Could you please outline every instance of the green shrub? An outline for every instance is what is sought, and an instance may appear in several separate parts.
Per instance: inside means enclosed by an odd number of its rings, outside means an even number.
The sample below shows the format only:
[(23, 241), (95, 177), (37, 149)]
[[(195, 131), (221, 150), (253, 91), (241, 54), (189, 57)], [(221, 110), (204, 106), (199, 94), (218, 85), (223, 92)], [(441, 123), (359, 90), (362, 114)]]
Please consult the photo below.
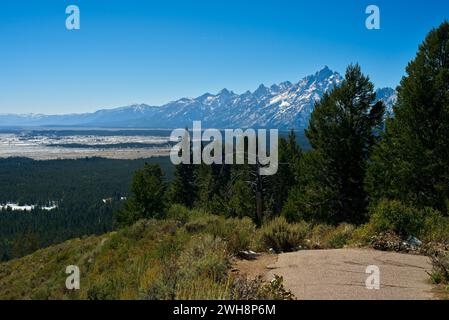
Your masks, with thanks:
[(418, 209), (408, 206), (397, 200), (383, 200), (371, 210), (370, 224), (375, 233), (386, 232), (392, 232), (397, 234), (402, 237), (407, 237), (411, 235), (418, 236), (421, 232), (424, 221), (423, 213)]
[(287, 252), (296, 250), (300, 248), (304, 245), (306, 237), (309, 231), (309, 225), (305, 222), (293, 224), (289, 224), (284, 217), (279, 217), (266, 224), (259, 230), (260, 236), (260, 244), (266, 249), (272, 249), (278, 252)]
[(177, 291), (176, 299), (185, 300), (267, 300), (295, 300), (294, 294), (284, 288), (283, 282), (283, 278), (276, 275), (272, 281), (266, 282), (261, 275), (254, 279), (250, 279), (240, 276), (235, 277), (231, 275), (221, 282), (215, 282), (208, 278), (197, 278), (187, 282), (183, 282), (179, 284)]
[(194, 279), (198, 277), (206, 277), (220, 282), (226, 276), (230, 261), (226, 248), (225, 242), (219, 238), (216, 238), (208, 234), (198, 236), (194, 236), (189, 242), (179, 258), (179, 274), (182, 279)]
[(431, 280), (436, 284), (449, 284), (449, 252), (434, 252), (429, 255), (432, 263), (433, 268), (430, 274)]
[(349, 242), (352, 245), (360, 247), (364, 246), (369, 245), (372, 238), (375, 234), (375, 232), (371, 224), (367, 223), (355, 229)]
[(119, 295), (120, 289), (123, 285), (120, 281), (114, 277), (110, 277), (101, 279), (91, 285), (87, 292), (87, 300), (115, 300), (119, 299)]
[(149, 266), (143, 272), (140, 277), (138, 291), (139, 289), (139, 299), (148, 300), (162, 300), (173, 299), (175, 293), (175, 289), (174, 285), (177, 279), (176, 274), (176, 263), (168, 264), (170, 263), (163, 263), (156, 259), (152, 259), (148, 264)]
[(167, 219), (174, 220), (178, 221), (184, 224), (188, 221), (191, 215), (191, 213), (189, 209), (184, 206), (178, 204), (174, 204), (168, 209), (166, 214), (167, 218)]
[(349, 224), (343, 223), (336, 227), (334, 226), (323, 224), (318, 224), (313, 227), (308, 235), (307, 244), (308, 249), (333, 249), (342, 248), (348, 244), (352, 238), (355, 228), (354, 226)]
[(430, 242), (436, 242), (440, 243), (449, 244), (449, 217), (443, 217), (441, 213), (432, 209), (428, 208), (423, 211), (424, 217), (424, 221), (423, 230), (421, 236), (423, 241)]
[(230, 288), (229, 279), (219, 282), (217, 282), (212, 279), (205, 277), (197, 277), (197, 278), (180, 281), (178, 284), (176, 292), (176, 300), (230, 300)]
[(262, 275), (252, 280), (245, 277), (240, 276), (233, 279), (232, 284), (230, 288), (230, 293), (231, 299), (236, 300), (294, 300), (294, 295), (289, 291), (284, 288), (283, 282), (283, 278), (279, 276), (275, 275), (274, 279), (268, 283), (264, 281)]
[(216, 220), (214, 224), (210, 224), (205, 228), (204, 232), (220, 238), (226, 241), (227, 245), (228, 252), (232, 254), (236, 254), (241, 251), (250, 249), (252, 247), (254, 239), (256, 232), (256, 227), (250, 218), (245, 218), (241, 219), (237, 218), (230, 218), (226, 219), (222, 217)]
[(227, 243), (227, 248), (229, 253), (234, 254), (238, 253), (240, 251), (250, 249), (253, 244), (256, 231), (255, 225), (250, 218), (245, 218), (241, 219), (237, 218), (225, 218), (220, 216), (210, 215), (198, 215), (192, 219), (184, 226), (188, 233), (200, 233), (209, 234), (215, 237), (219, 237)]
[(326, 244), (326, 237), (333, 231), (334, 227), (324, 224), (317, 224), (311, 229), (307, 243), (308, 248), (311, 249), (321, 249), (325, 248)]
[(339, 249), (344, 247), (349, 243), (352, 238), (355, 228), (354, 226), (349, 224), (344, 223), (335, 228), (329, 233), (325, 239), (324, 244), (325, 242), (325, 248)]
[(226, 220), (226, 234), (222, 235), (225, 240), (226, 238), (228, 251), (234, 254), (236, 254), (241, 251), (251, 249), (253, 245), (254, 239), (256, 232), (256, 226), (250, 218), (246, 218), (240, 219), (234, 218)]
[(186, 223), (185, 228), (189, 233), (196, 233), (203, 232), (209, 227), (216, 225), (223, 218), (213, 215), (200, 215), (198, 216), (193, 217), (189, 220), (190, 221)]

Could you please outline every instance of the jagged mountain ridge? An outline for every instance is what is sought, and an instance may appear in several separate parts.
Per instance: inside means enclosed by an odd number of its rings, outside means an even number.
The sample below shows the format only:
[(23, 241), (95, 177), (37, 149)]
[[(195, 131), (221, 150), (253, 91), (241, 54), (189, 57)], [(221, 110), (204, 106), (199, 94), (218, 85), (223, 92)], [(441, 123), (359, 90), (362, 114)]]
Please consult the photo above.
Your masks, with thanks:
[[(247, 91), (241, 95), (225, 89), (216, 94), (207, 93), (196, 98), (182, 98), (159, 107), (140, 104), (113, 109), (100, 110), (94, 113), (61, 115), (0, 115), (0, 126), (73, 126), (96, 127), (175, 128), (190, 126), (194, 120), (201, 120), (204, 127), (215, 128), (262, 128), (301, 129), (307, 127), (314, 105), (325, 93), (341, 83), (344, 78), (338, 73), (326, 67), (314, 74), (306, 77), (296, 83), (284, 82), (267, 87), (261, 84), (254, 92)], [(378, 99), (384, 101), (390, 113), (396, 100), (396, 91), (390, 88), (377, 89)]]

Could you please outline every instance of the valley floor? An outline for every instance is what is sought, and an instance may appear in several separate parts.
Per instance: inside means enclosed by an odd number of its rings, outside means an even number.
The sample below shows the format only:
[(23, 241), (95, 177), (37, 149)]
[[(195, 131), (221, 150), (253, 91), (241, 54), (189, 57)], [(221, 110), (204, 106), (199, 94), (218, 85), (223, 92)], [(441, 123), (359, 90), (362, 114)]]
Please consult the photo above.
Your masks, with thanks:
[[(241, 273), (245, 273), (252, 278), (262, 273), (267, 280), (271, 280), (276, 275), (283, 276), (285, 287), (293, 293), (298, 300), (421, 300), (434, 299), (433, 287), (429, 280), (428, 272), (432, 269), (431, 263), (427, 257), (416, 255), (377, 251), (369, 249), (339, 249), (335, 250), (312, 250), (281, 254), (277, 256), (273, 255), (264, 255), (253, 261), (239, 261), (235, 267)], [(370, 275), (366, 273), (366, 268), (371, 265), (378, 266), (380, 271), (380, 290), (367, 290), (365, 282)]]
[(108, 159), (127, 160), (143, 159), (147, 158), (156, 157), (169, 156), (170, 148), (157, 148), (137, 149), (133, 148), (113, 149), (84, 149), (43, 147), (31, 147), (33, 148), (7, 149), (2, 149), (0, 152), (0, 158), (19, 157), (24, 157), (36, 160), (47, 160), (70, 159), (82, 159), (94, 157), (100, 157)]

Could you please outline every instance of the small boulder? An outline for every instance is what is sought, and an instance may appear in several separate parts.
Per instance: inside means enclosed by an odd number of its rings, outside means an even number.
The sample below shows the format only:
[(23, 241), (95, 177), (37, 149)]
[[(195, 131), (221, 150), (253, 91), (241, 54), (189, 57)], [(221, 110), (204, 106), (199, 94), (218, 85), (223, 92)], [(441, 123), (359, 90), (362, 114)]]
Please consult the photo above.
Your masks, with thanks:
[(245, 251), (241, 251), (238, 253), (238, 257), (245, 260), (255, 260), (259, 255), (259, 254), (253, 251), (249, 250)]

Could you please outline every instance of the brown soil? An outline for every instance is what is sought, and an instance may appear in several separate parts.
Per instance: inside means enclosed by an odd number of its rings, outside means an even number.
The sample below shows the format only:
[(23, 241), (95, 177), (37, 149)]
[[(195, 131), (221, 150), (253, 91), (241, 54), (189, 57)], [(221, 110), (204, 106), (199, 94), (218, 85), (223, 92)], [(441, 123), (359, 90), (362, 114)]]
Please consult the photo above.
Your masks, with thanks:
[(237, 259), (234, 264), (234, 268), (233, 268), (232, 272), (241, 275), (246, 275), (250, 279), (254, 279), (258, 277), (258, 276), (262, 276), (266, 278), (270, 270), (270, 266), (274, 265), (277, 262), (278, 256), (274, 254), (262, 254), (255, 260), (243, 260)]

